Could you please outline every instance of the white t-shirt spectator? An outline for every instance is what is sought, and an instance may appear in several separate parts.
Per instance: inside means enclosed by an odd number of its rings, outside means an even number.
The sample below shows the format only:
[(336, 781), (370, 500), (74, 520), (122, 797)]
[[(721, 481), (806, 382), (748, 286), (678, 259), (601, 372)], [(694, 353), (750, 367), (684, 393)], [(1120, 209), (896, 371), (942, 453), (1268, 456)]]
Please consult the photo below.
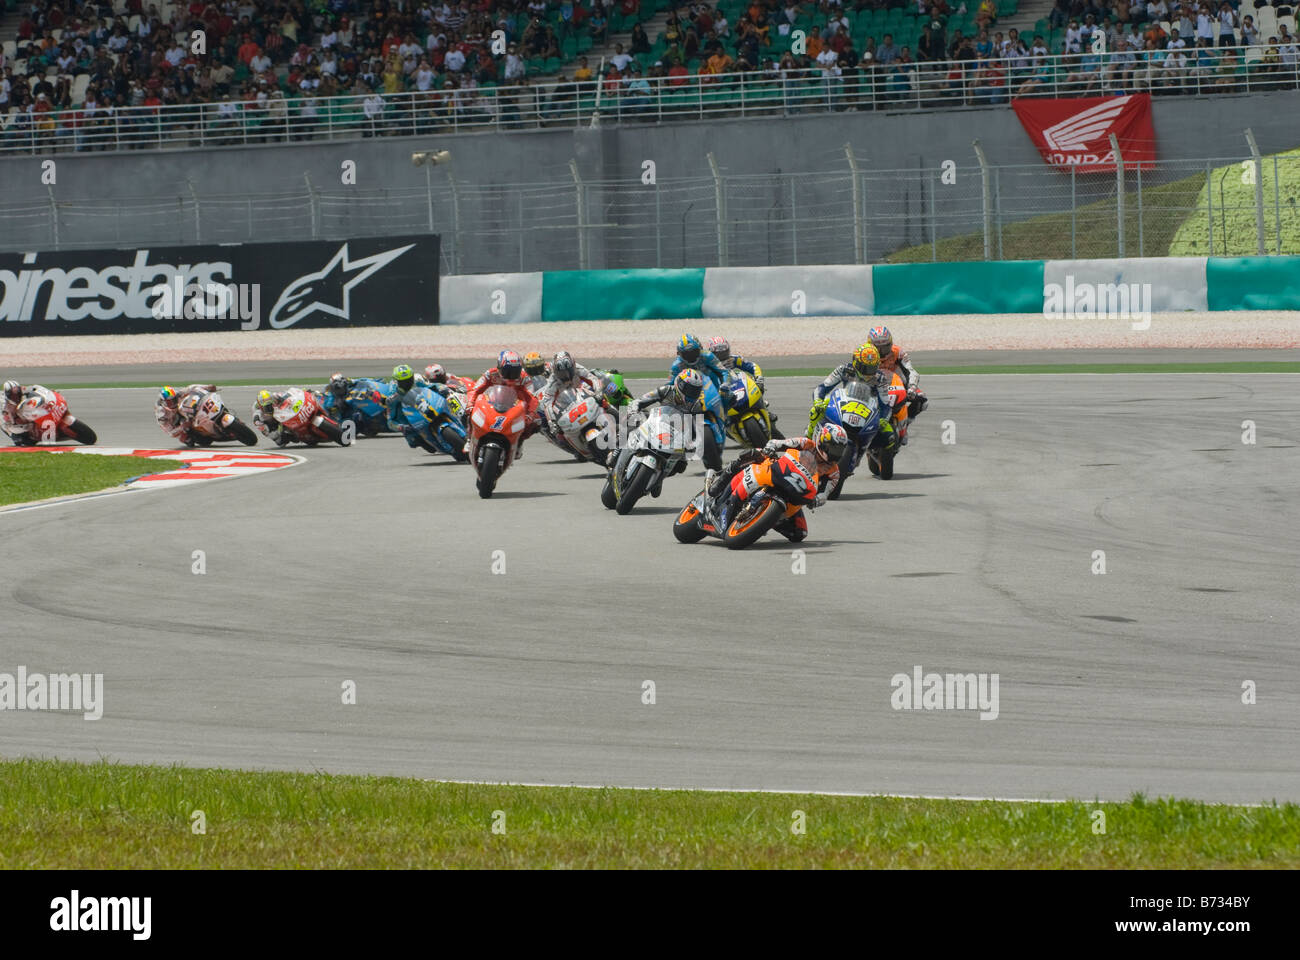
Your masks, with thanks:
[(174, 68), (184, 61), (186, 54), (184, 48), (178, 44), (167, 50), (164, 56), (165, 60)]
[(1168, 20), (1170, 11), (1168, 4), (1165, 0), (1153, 0), (1153, 2), (1148, 2), (1146, 6), (1147, 16), (1148, 20), (1158, 22)]
[(504, 77), (507, 80), (511, 80), (521, 78), (525, 75), (525, 61), (516, 53), (509, 53), (506, 58)]
[(446, 42), (445, 34), (436, 29), (432, 29), (426, 37), (426, 50), (431, 53), (435, 50), (445, 46)]
[(1174, 37), (1167, 41), (1166, 45), (1166, 49), (1170, 50), (1186, 48), (1186, 41), (1180, 37)]
[(1230, 8), (1226, 10), (1220, 10), (1218, 14), (1218, 18), (1220, 22), (1221, 36), (1224, 34), (1234, 35), (1238, 25), (1236, 13)]
[(1213, 26), (1214, 20), (1210, 15), (1203, 13), (1197, 14), (1196, 29), (1196, 35), (1198, 39), (1208, 39), (1212, 41), (1214, 38)]
[(1073, 53), (1081, 52), (1083, 40), (1083, 28), (1075, 24), (1067, 27), (1065, 36), (1066, 50)]
[(730, 35), (731, 31), (729, 23), (723, 14), (719, 13), (718, 17), (714, 22), (714, 30), (718, 37), (722, 38)]
[(249, 66), (254, 74), (259, 74), (271, 69), (272, 65), (271, 59), (264, 53), (259, 53), (250, 60)]
[(384, 111), (385, 107), (385, 103), (382, 97), (377, 93), (372, 93), (363, 101), (363, 109), (365, 116), (369, 119), (373, 120), (379, 117)]
[(322, 49), (328, 49), (335, 45), (339, 42), (338, 32), (332, 28), (329, 32), (322, 36), (319, 44)]
[(109, 51), (115, 53), (119, 53), (125, 49), (129, 45), (130, 39), (127, 35), (123, 34), (119, 35), (116, 34), (108, 40), (106, 45)]
[(398, 47), (400, 56), (405, 60), (412, 58), (418, 58), (422, 51), (419, 45), (414, 42), (404, 43)]
[(452, 49), (447, 53), (444, 61), (444, 65), (449, 72), (458, 73), (464, 69), (466, 59), (463, 53), (458, 49)]
[(610, 62), (619, 70), (620, 74), (626, 73), (627, 66), (633, 59), (630, 54), (625, 53), (616, 54), (610, 58)]
[(338, 65), (337, 58), (332, 55), (327, 55), (323, 61), (320, 68), (322, 75), (328, 75), (337, 76)]
[(816, 56), (816, 61), (821, 67), (823, 72), (823, 76), (828, 77), (833, 75), (835, 65), (838, 59), (837, 53), (829, 47), (824, 47), (820, 53)]
[(417, 89), (422, 92), (426, 92), (432, 89), (434, 84), (435, 76), (434, 72), (429, 67), (418, 67), (415, 73), (415, 80)]

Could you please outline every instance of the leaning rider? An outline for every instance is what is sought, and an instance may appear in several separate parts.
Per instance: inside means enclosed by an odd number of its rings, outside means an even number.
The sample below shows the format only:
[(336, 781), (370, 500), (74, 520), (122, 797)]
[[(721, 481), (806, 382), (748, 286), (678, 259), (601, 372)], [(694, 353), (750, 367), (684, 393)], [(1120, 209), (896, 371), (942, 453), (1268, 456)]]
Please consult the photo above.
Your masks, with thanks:
[(893, 399), (887, 389), (893, 375), (881, 371), (879, 353), (871, 343), (863, 343), (854, 352), (849, 361), (838, 366), (815, 389), (815, 400), (809, 414), (809, 436), (820, 420), (829, 403), (829, 394), (838, 386), (854, 381), (860, 381), (869, 387), (875, 394), (879, 403), (880, 441), (886, 452), (898, 448), (899, 436), (893, 425), (894, 414)]
[[(686, 416), (693, 417), (703, 414), (708, 415), (703, 403), (704, 375), (697, 370), (688, 368), (681, 371), (668, 383), (645, 394), (632, 405), (640, 412), (655, 404), (663, 404)], [(703, 460), (706, 468), (706, 484), (712, 481), (721, 467), (721, 447), (711, 429), (704, 434)]]
[(919, 373), (911, 362), (909, 354), (893, 343), (892, 334), (886, 326), (876, 326), (869, 333), (869, 342), (876, 346), (880, 356), (880, 367), (891, 374), (898, 372), (906, 387), (906, 408), (907, 418), (901, 428), (902, 443), (906, 443), (906, 427), (928, 406), (928, 399), (919, 388)]
[(262, 389), (254, 400), (252, 423), (258, 431), (281, 447), (296, 439), (290, 431), (274, 418), (274, 408), (287, 395), (283, 392), (272, 393), (266, 389)]

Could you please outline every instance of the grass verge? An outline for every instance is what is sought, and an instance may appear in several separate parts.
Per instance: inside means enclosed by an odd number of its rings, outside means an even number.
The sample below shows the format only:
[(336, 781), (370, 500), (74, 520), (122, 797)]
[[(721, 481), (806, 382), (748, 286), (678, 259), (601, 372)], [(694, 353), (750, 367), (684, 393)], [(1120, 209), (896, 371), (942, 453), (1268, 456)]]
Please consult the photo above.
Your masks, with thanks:
[[(942, 868), (1300, 868), (1300, 807), (1293, 804), (1247, 808), (1136, 796), (1124, 803), (1031, 803), (451, 784), (405, 779), (20, 760), (0, 762), (0, 868), (416, 868), (443, 867), (709, 868), (794, 867)], [(795, 811), (804, 811), (806, 833), (794, 834)], [(194, 833), (195, 811), (202, 810), (206, 833)], [(1098, 809), (1105, 814), (1105, 833), (1093, 832)]]
[(96, 491), (117, 485), (132, 477), (184, 467), (182, 461), (149, 459), (140, 457), (29, 451), (12, 453), (0, 453), (0, 506)]

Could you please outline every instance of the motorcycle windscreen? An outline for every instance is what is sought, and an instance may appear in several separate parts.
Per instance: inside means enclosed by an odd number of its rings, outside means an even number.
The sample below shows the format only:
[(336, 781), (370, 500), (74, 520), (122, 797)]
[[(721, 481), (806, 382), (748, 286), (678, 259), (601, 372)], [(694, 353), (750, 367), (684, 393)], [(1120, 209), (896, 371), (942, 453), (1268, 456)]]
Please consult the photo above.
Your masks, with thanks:
[(518, 401), (517, 395), (513, 389), (501, 385), (497, 385), (488, 388), (484, 395), (491, 407), (499, 413), (507, 413)]
[(554, 409), (562, 412), (567, 410), (579, 401), (576, 391), (570, 387), (559, 393), (555, 399), (554, 405)]

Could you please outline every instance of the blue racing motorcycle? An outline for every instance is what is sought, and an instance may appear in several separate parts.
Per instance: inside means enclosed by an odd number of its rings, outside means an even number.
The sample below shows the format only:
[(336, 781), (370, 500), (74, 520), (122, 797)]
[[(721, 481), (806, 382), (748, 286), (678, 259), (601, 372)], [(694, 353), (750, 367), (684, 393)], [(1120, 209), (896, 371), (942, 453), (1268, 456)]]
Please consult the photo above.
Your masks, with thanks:
[(402, 418), (410, 428), (403, 433), (410, 447), (420, 446), (432, 452), (444, 452), (460, 462), (466, 462), (468, 457), (464, 450), (467, 439), (464, 423), (464, 403), (459, 394), (451, 391), (446, 398), (428, 387), (416, 386), (409, 390), (403, 398), (400, 411)]
[(836, 387), (828, 396), (826, 406), (819, 417), (812, 422), (809, 434), (822, 422), (835, 423), (844, 428), (851, 441), (839, 465), (839, 479), (827, 493), (828, 500), (838, 499), (844, 484), (856, 469), (881, 431), (880, 407), (879, 399), (871, 388), (861, 381), (854, 380)]

